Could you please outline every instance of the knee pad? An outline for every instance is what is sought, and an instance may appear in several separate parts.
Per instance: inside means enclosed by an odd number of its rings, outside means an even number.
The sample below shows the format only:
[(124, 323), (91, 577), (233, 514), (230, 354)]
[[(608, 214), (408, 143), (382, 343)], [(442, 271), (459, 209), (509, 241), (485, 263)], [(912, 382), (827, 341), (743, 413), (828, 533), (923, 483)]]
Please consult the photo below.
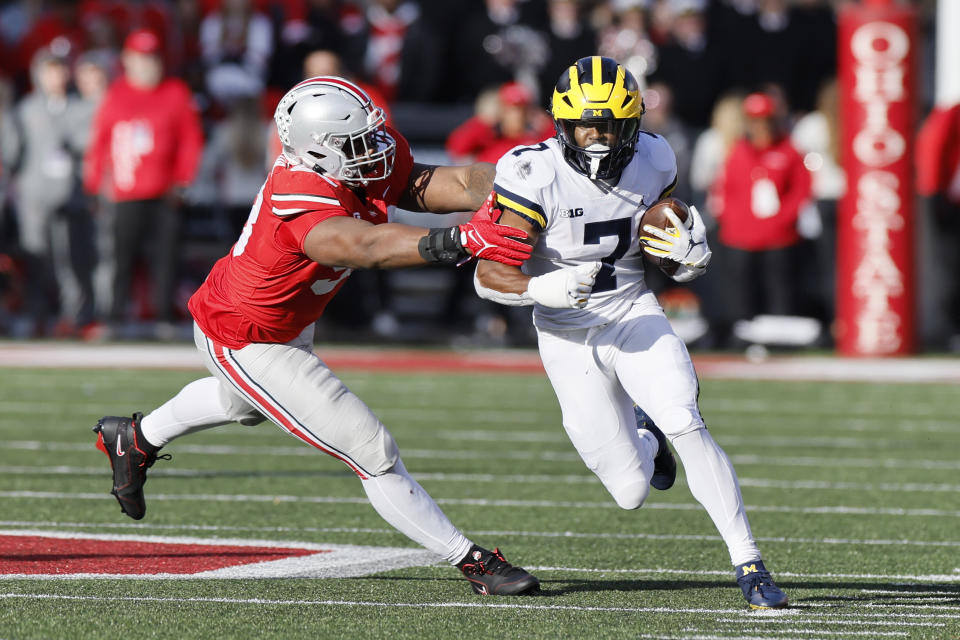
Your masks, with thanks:
[(677, 437), (705, 428), (703, 421), (698, 411), (695, 412), (684, 406), (675, 406), (667, 409), (656, 423), (659, 428), (672, 440)]
[(599, 448), (589, 452), (580, 452), (581, 457), (587, 466), (600, 480), (621, 509), (631, 510), (639, 508), (644, 502), (649, 492), (649, 484), (653, 471), (652, 466), (648, 469), (644, 468), (638, 451), (632, 446), (625, 446), (620, 440), (614, 440)]
[(642, 506), (649, 493), (649, 481), (645, 484), (641, 482), (630, 482), (632, 483), (613, 486), (605, 485), (608, 491), (621, 509), (628, 510), (635, 510)]

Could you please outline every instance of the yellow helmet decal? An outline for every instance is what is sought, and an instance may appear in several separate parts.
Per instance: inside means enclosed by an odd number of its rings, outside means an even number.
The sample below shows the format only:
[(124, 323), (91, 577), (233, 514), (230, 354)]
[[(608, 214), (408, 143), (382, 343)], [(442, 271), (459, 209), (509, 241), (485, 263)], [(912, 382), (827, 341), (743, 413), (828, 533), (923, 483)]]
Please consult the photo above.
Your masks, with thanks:
[(552, 114), (555, 119), (613, 118), (615, 119), (638, 118), (644, 114), (644, 106), (637, 81), (625, 68), (613, 59), (599, 56), (592, 56), (579, 60), (564, 72), (554, 91), (552, 99)]

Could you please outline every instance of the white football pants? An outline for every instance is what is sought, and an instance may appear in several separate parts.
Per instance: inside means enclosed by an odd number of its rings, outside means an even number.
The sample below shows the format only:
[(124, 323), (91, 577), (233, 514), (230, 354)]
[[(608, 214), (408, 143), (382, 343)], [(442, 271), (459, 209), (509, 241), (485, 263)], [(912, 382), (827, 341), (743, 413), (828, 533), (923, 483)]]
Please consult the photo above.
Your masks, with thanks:
[(195, 325), (194, 338), (205, 365), (214, 376), (191, 382), (173, 398), (143, 419), (142, 428), (147, 440), (157, 446), (164, 446), (172, 439), (193, 432), (234, 422), (256, 424), (266, 417), (294, 436), (343, 462), (358, 475), (373, 507), (391, 525), (429, 550), (455, 564), (466, 555), (472, 544), (447, 518), (433, 500), (407, 472), (400, 458), (395, 440), (372, 411), (329, 370), (312, 349), (313, 326), (308, 327), (299, 337), (287, 344), (252, 344), (240, 349), (230, 349), (211, 340)]
[(704, 506), (727, 546), (734, 565), (761, 558), (752, 535), (734, 469), (725, 453), (706, 430), (697, 405), (698, 381), (686, 347), (675, 334), (652, 293), (641, 296), (628, 313), (617, 322), (586, 329), (568, 330), (538, 330), (540, 356), (561, 406), (564, 429), (588, 468), (595, 473), (621, 508), (634, 510), (642, 505), (648, 494), (657, 447), (654, 437), (639, 437), (633, 407), (639, 405), (671, 441), (682, 463), (692, 495)]

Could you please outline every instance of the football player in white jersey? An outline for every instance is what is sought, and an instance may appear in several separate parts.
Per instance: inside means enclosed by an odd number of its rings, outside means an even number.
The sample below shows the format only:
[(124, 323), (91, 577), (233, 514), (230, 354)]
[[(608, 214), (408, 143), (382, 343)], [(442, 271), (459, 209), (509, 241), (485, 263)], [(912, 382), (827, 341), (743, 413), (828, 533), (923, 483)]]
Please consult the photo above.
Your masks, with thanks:
[[(664, 490), (673, 484), (676, 467), (665, 438), (672, 442), (684, 466), (692, 494), (707, 510), (728, 548), (743, 595), (752, 608), (779, 608), (787, 605), (787, 596), (775, 585), (764, 564), (749, 525), (735, 471), (728, 458), (706, 429), (698, 407), (698, 380), (684, 343), (675, 335), (655, 297), (645, 283), (641, 250), (680, 263), (672, 278), (684, 283), (704, 273), (711, 256), (700, 217), (693, 207), (686, 225), (674, 218), (675, 234), (646, 225), (642, 246), (638, 227), (645, 208), (672, 192), (677, 174), (675, 154), (663, 138), (639, 129), (644, 107), (636, 79), (613, 59), (597, 56), (580, 59), (562, 74), (552, 96), (552, 113), (558, 135), (537, 145), (514, 148), (497, 165), (491, 209), (498, 221), (527, 231), (535, 243), (532, 257), (519, 267), (481, 261), (474, 282), (481, 297), (512, 305), (533, 304), (541, 359), (560, 403), (564, 428), (585, 463), (595, 473), (622, 509), (637, 509), (646, 500), (651, 485)], [(542, 290), (554, 279), (566, 280), (566, 299), (553, 299)], [(653, 420), (638, 422), (633, 406), (638, 406)], [(548, 293), (564, 292), (563, 287), (552, 286)]]

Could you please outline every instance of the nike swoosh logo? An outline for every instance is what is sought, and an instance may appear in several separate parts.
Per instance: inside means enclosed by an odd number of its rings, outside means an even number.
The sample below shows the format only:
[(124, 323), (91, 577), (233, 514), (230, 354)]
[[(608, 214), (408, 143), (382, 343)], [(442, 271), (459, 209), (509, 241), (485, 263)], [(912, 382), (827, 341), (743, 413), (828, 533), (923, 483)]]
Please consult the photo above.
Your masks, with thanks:
[(122, 450), (121, 445), (121, 439), (122, 438), (118, 437), (116, 449), (116, 453), (118, 457), (122, 457), (125, 455), (125, 451)]

